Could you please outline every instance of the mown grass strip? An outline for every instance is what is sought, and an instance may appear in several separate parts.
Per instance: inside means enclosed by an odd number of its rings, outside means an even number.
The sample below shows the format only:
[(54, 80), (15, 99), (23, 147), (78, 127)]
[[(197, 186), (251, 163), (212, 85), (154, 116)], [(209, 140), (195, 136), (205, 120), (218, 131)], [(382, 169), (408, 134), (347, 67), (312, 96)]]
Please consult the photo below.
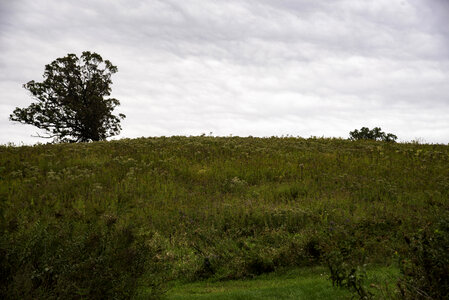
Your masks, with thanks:
[[(199, 281), (191, 283), (183, 283), (179, 282), (167, 292), (167, 299), (175, 300), (198, 299), (218, 299), (222, 300), (229, 299), (350, 299), (353, 295), (348, 290), (331, 286), (333, 285), (328, 279), (327, 269), (323, 267), (306, 267), (308, 268), (295, 269), (267, 274), (258, 276), (252, 279), (224, 281)], [(372, 292), (380, 296), (382, 292), (373, 286), (379, 287), (394, 283), (399, 275), (398, 269), (391, 267), (376, 267), (368, 270), (367, 275), (367, 282), (372, 285)]]

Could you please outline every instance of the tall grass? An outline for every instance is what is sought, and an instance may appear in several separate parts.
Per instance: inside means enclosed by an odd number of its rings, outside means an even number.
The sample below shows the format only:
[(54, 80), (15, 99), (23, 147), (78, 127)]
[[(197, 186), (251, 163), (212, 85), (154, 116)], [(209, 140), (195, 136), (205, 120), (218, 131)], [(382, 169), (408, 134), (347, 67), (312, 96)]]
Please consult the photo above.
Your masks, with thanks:
[[(33, 279), (56, 269), (58, 277), (71, 278), (65, 264), (84, 264), (88, 260), (105, 259), (96, 264), (96, 273), (76, 271), (81, 286), (71, 286), (67, 294), (94, 292), (83, 285), (84, 279), (110, 272), (105, 266), (128, 259), (115, 255), (116, 248), (125, 247), (124, 253), (142, 262), (128, 270), (117, 283), (105, 276), (103, 284), (110, 290), (110, 285), (128, 286), (129, 280), (152, 286), (156, 296), (162, 289), (160, 282), (178, 278), (193, 280), (209, 277), (220, 279), (243, 278), (272, 271), (279, 267), (314, 265), (322, 262), (324, 252), (350, 237), (352, 247), (362, 250), (367, 263), (386, 264), (396, 261), (397, 254), (408, 252), (406, 238), (448, 214), (449, 176), (449, 147), (444, 145), (420, 145), (334, 139), (207, 137), (174, 137), (129, 139), (107, 142), (26, 146), (20, 147), (0, 146), (0, 210), (2, 270), (7, 275), (3, 281), (1, 291), (7, 294), (25, 285), (32, 297), (36, 291), (54, 295), (59, 292), (57, 279)], [(120, 296), (133, 296), (139, 287), (132, 286)], [(101, 246), (89, 248), (90, 239), (96, 240)], [(44, 257), (43, 261), (36, 257), (37, 250)]]

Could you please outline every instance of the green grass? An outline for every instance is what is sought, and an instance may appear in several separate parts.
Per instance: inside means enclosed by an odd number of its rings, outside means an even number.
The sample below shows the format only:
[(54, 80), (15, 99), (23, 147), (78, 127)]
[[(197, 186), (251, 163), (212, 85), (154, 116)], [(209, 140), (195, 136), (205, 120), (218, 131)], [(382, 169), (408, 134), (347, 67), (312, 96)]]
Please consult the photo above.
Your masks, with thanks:
[[(79, 144), (38, 145), (18, 147), (0, 146), (0, 253), (3, 257), (0, 263), (5, 280), (0, 283), (0, 292), (22, 289), (31, 295), (37, 290), (43, 293), (54, 293), (54, 284), (60, 284), (61, 293), (67, 292), (61, 278), (70, 282), (93, 276), (84, 270), (86, 261), (101, 266), (100, 261), (105, 260), (112, 264), (115, 251), (140, 259), (145, 268), (134, 274), (129, 269), (120, 284), (124, 286), (133, 279), (142, 286), (152, 286), (156, 292), (160, 283), (179, 280), (235, 280), (257, 276), (284, 268), (299, 268), (323, 265), (326, 256), (334, 250), (362, 254), (368, 264), (387, 265), (397, 262), (399, 256), (409, 251), (406, 239), (449, 213), (449, 147), (445, 145), (421, 145), (335, 139), (269, 138), (162, 137)], [(85, 280), (74, 288), (78, 294), (85, 295), (90, 289), (89, 280)], [(289, 293), (290, 287), (270, 287), (276, 293)], [(70, 256), (60, 255), (69, 248)], [(34, 255), (34, 249), (39, 249), (39, 256)], [(127, 241), (123, 250), (121, 239)], [(102, 241), (98, 245), (91, 241)]]
[[(178, 282), (167, 294), (167, 299), (177, 300), (192, 299), (351, 299), (352, 295), (348, 290), (334, 287), (328, 277), (327, 269), (320, 267), (308, 267), (306, 268), (296, 269), (257, 276), (253, 279), (225, 281), (202, 281), (191, 283), (182, 283)], [(389, 284), (390, 288), (395, 283), (399, 276), (398, 269), (391, 267), (375, 267), (367, 271), (367, 282), (380, 287)], [(382, 296), (380, 289), (371, 288), (370, 290), (378, 296)]]
[(222, 281), (217, 282), (203, 281), (185, 284), (179, 284), (170, 290), (167, 296), (168, 299), (178, 300), (185, 299), (349, 299), (351, 295), (348, 290), (334, 288), (331, 283), (326, 277), (326, 273), (324, 268), (306, 269), (290, 271), (286, 274), (282, 274), (274, 273), (266, 275), (262, 275), (250, 280), (244, 280)]

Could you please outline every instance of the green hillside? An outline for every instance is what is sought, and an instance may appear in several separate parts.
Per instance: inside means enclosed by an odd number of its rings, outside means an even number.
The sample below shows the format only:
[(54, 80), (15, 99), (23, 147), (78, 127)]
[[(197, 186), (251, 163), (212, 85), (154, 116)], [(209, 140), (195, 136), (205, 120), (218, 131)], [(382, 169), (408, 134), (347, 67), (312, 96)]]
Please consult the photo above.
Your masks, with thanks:
[[(449, 146), (408, 144), (333, 139), (208, 137), (141, 138), (107, 142), (26, 146), (0, 146), (1, 296), (9, 298), (126, 298), (144, 292), (153, 297), (171, 287), (171, 282), (243, 279), (283, 269), (330, 265), (343, 268), (347, 265), (396, 266), (402, 258), (409, 257), (412, 246), (420, 243), (423, 232), (442, 232), (434, 226), (449, 218)], [(443, 229), (443, 248), (448, 235)]]

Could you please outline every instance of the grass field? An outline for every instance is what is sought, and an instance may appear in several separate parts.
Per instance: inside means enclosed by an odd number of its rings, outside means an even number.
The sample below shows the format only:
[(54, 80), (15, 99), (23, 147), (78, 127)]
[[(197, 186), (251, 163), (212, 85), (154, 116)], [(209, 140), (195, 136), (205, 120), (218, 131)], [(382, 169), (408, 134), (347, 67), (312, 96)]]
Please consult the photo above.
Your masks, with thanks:
[[(107, 296), (121, 298), (131, 297), (143, 289), (155, 297), (174, 282), (190, 282), (191, 285), (176, 285), (166, 294), (175, 299), (181, 299), (185, 289), (200, 290), (208, 280), (221, 283), (209, 288), (217, 293), (224, 289), (223, 299), (255, 297), (264, 280), (277, 282), (276, 276), (260, 280), (261, 275), (287, 268), (299, 269), (330, 264), (341, 266), (352, 263), (370, 266), (393, 266), (410, 252), (410, 242), (419, 233), (448, 216), (449, 174), (449, 147), (445, 145), (422, 145), (333, 139), (208, 137), (194, 137), (146, 138), (94, 143), (0, 147), (0, 210), (2, 270), (1, 293), (7, 298), (70, 298)], [(323, 285), (330, 294), (347, 293), (331, 286), (333, 282), (314, 277), (299, 277), (282, 286), (268, 285), (266, 293), (273, 296), (300, 293), (296, 286), (300, 281)], [(251, 278), (247, 289), (238, 285)], [(225, 280), (238, 280), (228, 285)]]
[(350, 299), (351, 293), (347, 290), (334, 288), (331, 283), (326, 277), (326, 268), (315, 268), (297, 269), (292, 271), (282, 272), (277, 272), (261, 275), (253, 279), (214, 282), (206, 281), (175, 285), (168, 293), (167, 298), (175, 300), (194, 299)]
[[(180, 300), (189, 299), (308, 299), (350, 299), (353, 295), (346, 289), (333, 287), (331, 283), (328, 279), (328, 273), (326, 268), (322, 267), (308, 267), (289, 270), (279, 270), (275, 272), (261, 275), (249, 280), (218, 281), (202, 281), (191, 283), (179, 283), (170, 289), (166, 299)], [(367, 281), (372, 284), (380, 285), (385, 284), (394, 284), (399, 276), (397, 269), (390, 267), (377, 267), (367, 271)], [(377, 292), (377, 296), (382, 297), (381, 291), (372, 289), (373, 292)]]

